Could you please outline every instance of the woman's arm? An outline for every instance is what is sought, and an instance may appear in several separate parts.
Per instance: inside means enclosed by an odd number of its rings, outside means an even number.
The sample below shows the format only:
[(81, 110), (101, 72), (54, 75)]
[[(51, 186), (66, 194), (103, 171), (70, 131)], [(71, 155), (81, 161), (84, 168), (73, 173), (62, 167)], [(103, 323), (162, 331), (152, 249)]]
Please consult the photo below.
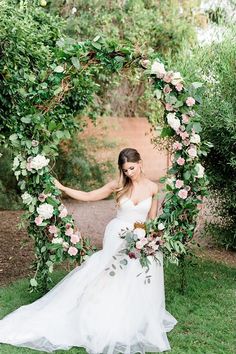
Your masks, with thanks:
[(157, 195), (158, 191), (158, 187), (155, 183), (154, 185), (153, 192), (153, 197), (151, 207), (148, 214), (148, 219), (155, 219), (157, 215), (158, 205)]
[(64, 192), (69, 196), (74, 199), (82, 201), (96, 201), (104, 199), (110, 195), (115, 190), (117, 186), (117, 182), (116, 181), (112, 181), (108, 183), (102, 187), (98, 189), (88, 192), (77, 190), (64, 186), (58, 181), (55, 178), (54, 182), (56, 187)]

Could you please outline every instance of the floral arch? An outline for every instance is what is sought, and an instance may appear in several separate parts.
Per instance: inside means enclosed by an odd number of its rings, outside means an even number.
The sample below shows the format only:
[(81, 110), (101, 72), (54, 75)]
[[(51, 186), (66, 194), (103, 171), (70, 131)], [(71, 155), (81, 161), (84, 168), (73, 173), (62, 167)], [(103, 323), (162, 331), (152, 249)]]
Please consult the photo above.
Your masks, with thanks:
[[(139, 69), (147, 80), (153, 91), (153, 97), (163, 105), (163, 124), (160, 139), (168, 139), (172, 156), (172, 164), (165, 179), (166, 194), (161, 215), (155, 220), (147, 224), (148, 228), (159, 232), (165, 240), (165, 251), (168, 261), (177, 263), (187, 252), (189, 243), (193, 236), (199, 204), (206, 193), (204, 169), (200, 162), (201, 155), (206, 154), (207, 144), (202, 142), (199, 134), (201, 131), (200, 118), (195, 109), (200, 102), (198, 91), (201, 85), (197, 83), (186, 86), (179, 72), (168, 71), (155, 53), (148, 57), (135, 52), (133, 48), (122, 47), (110, 41), (97, 37), (90, 41), (80, 42), (65, 38), (57, 38), (58, 34), (52, 31), (51, 35), (56, 44), (44, 61), (44, 47), (35, 55), (35, 63), (29, 63), (27, 56), (21, 58), (22, 62), (16, 63), (17, 69), (1, 65), (1, 85), (2, 91), (1, 100), (4, 104), (1, 112), (0, 137), (3, 143), (10, 146), (14, 152), (13, 169), (18, 182), (26, 212), (24, 217), (27, 221), (29, 235), (34, 239), (36, 259), (34, 265), (35, 274), (30, 280), (31, 290), (45, 291), (50, 283), (54, 265), (68, 259), (80, 263), (93, 251), (88, 240), (83, 239), (74, 224), (74, 220), (60, 200), (60, 192), (53, 184), (52, 161), (56, 157), (59, 143), (64, 139), (68, 139), (77, 130), (82, 128), (77, 117), (88, 107), (93, 111), (93, 101), (95, 93), (99, 95), (99, 79), (101, 74), (107, 76), (133, 66)], [(7, 53), (9, 49), (5, 46), (2, 53)]]

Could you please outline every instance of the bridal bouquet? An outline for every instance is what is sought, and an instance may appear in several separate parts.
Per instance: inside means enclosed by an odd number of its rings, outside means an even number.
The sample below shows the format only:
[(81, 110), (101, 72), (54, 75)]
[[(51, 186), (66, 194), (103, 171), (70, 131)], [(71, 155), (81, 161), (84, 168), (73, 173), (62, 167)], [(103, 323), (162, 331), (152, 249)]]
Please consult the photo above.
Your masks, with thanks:
[(159, 261), (157, 254), (158, 251), (162, 250), (164, 244), (163, 233), (164, 226), (161, 222), (158, 226), (158, 230), (156, 231), (150, 230), (152, 231), (147, 231), (146, 224), (138, 222), (136, 222), (133, 229), (131, 231), (130, 229), (122, 230), (120, 237), (126, 241), (126, 247), (120, 252), (127, 255), (131, 259), (138, 259), (142, 267), (149, 268), (150, 262), (150, 255), (155, 261)]
[[(121, 231), (120, 236), (125, 241), (124, 244), (125, 248), (121, 249), (113, 258), (115, 261), (110, 267), (106, 268), (106, 269), (112, 277), (115, 275), (118, 267), (122, 269), (124, 265), (125, 267), (131, 259), (138, 261), (144, 269), (145, 273), (148, 273), (151, 262), (153, 260), (160, 262), (158, 251), (165, 253), (166, 243), (164, 237), (164, 232), (165, 226), (161, 223), (158, 224), (157, 229), (154, 230), (144, 223), (136, 222), (134, 225), (133, 229), (125, 229)], [(146, 282), (150, 283), (151, 275), (146, 275), (145, 280), (145, 284)], [(136, 275), (139, 276), (144, 272), (142, 272)]]

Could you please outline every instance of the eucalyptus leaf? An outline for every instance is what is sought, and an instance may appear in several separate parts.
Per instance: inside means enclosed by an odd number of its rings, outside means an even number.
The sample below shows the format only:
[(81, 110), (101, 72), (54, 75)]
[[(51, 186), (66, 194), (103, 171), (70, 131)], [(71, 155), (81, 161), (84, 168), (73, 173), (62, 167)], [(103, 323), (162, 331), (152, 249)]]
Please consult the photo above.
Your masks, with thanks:
[(77, 57), (73, 57), (72, 56), (71, 61), (73, 65), (76, 69), (80, 69), (80, 63), (78, 58)]
[(54, 72), (59, 73), (63, 73), (64, 71), (64, 67), (60, 65), (58, 66), (56, 66), (54, 70)]

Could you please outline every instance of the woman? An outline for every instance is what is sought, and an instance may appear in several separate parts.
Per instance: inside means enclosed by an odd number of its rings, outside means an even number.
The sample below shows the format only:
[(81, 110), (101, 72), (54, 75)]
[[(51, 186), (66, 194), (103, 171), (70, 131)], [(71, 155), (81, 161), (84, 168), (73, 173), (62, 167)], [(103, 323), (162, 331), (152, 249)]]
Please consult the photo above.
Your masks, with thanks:
[[(131, 259), (122, 270), (116, 264), (118, 252), (124, 247), (124, 241), (119, 235), (122, 229), (128, 228), (132, 229), (137, 221), (143, 222), (148, 218), (155, 218), (157, 211), (157, 185), (145, 177), (142, 172), (142, 163), (140, 155), (135, 149), (127, 148), (120, 152), (118, 162), (120, 173), (120, 182), (112, 181), (101, 188), (90, 192), (79, 191), (64, 186), (56, 180), (55, 185), (71, 197), (83, 201), (93, 201), (103, 199), (115, 192), (118, 208), (116, 217), (108, 223), (105, 232), (102, 250), (97, 252), (88, 258), (83, 264), (72, 271), (48, 293), (40, 299), (29, 305), (23, 306), (0, 321), (0, 342), (42, 350), (49, 352), (58, 349), (68, 349), (73, 346), (85, 348), (88, 353), (96, 354), (100, 353), (115, 354), (122, 353), (129, 354), (151, 352), (162, 352), (170, 348), (166, 333), (172, 329), (177, 322), (175, 318), (165, 310), (163, 271), (163, 262), (162, 255), (159, 251), (160, 262), (152, 262), (150, 267), (151, 283), (145, 283), (146, 274), (137, 260)], [(115, 276), (111, 276), (109, 270), (113, 266), (116, 270)]]

